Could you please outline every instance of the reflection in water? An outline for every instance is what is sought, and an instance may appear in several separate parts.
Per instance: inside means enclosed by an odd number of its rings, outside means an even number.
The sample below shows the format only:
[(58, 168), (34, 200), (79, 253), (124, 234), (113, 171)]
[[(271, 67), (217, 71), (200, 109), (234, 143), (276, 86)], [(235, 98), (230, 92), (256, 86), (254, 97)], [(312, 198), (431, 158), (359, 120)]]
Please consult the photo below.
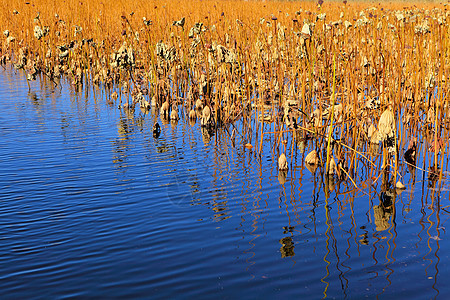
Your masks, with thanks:
[(33, 91), (29, 91), (28, 96), (32, 103), (37, 109), (41, 104), (41, 102), (39, 98), (38, 97), (37, 93)]
[(212, 205), (212, 209), (215, 213), (214, 216), (214, 220), (217, 221), (222, 221), (227, 219), (231, 217), (232, 216), (226, 215), (228, 214), (227, 209), (228, 211), (227, 205), (227, 201), (222, 201), (218, 202), (213, 202)]
[(278, 175), (278, 179), (280, 184), (283, 185), (286, 183), (287, 173), (287, 171), (285, 170), (280, 170)]
[(170, 123), (170, 119), (167, 117), (161, 116), (160, 120), (163, 125), (169, 125)]
[(285, 237), (281, 239), (280, 239), (279, 243), (282, 245), (280, 249), (281, 257), (284, 258), (288, 257), (295, 256), (294, 247), (294, 243), (292, 239), (292, 237)]
[[(273, 279), (272, 284), (278, 284), (277, 279), (284, 276), (296, 279), (291, 282), (283, 282), (292, 294), (306, 297), (355, 298), (397, 295), (406, 289), (421, 299), (450, 294), (444, 280), (449, 272), (446, 259), (450, 244), (446, 235), (446, 223), (450, 218), (448, 178), (436, 176), (447, 162), (447, 157), (425, 159), (416, 157), (407, 164), (400, 163), (395, 171), (393, 164), (377, 179), (381, 152), (380, 145), (371, 145), (359, 150), (371, 158), (375, 165), (356, 158), (348, 163), (349, 177), (324, 176), (323, 166), (304, 165), (304, 156), (317, 146), (317, 141), (288, 137), (284, 150), (292, 168), (287, 172), (278, 172), (277, 161), (281, 147), (277, 135), (265, 134), (263, 148), (246, 149), (243, 145), (251, 139), (253, 145), (258, 145), (258, 138), (245, 130), (239, 122), (229, 131), (222, 127), (212, 133), (198, 123), (180, 119), (176, 124), (167, 119), (159, 119), (156, 112), (121, 110), (103, 100), (101, 92), (97, 92), (95, 104), (79, 91), (73, 98), (56, 100), (32, 90), (7, 113), (17, 117), (16, 129), (31, 119), (46, 137), (33, 144), (28, 142), (39, 135), (3, 131), (5, 152), (2, 157), (2, 166), (15, 165), (8, 172), (22, 176), (34, 157), (53, 161), (44, 168), (33, 167), (40, 172), (48, 172), (57, 165), (68, 163), (49, 153), (34, 156), (26, 149), (38, 149), (50, 139), (49, 150), (61, 143), (72, 156), (83, 158), (73, 163), (85, 177), (96, 172), (97, 157), (107, 157), (108, 164), (92, 182), (69, 182), (75, 186), (88, 186), (93, 192), (88, 195), (92, 201), (74, 199), (64, 205), (76, 207), (81, 203), (87, 207), (66, 214), (76, 220), (95, 211), (95, 220), (102, 220), (109, 228), (97, 234), (106, 240), (109, 233), (114, 242), (130, 235), (134, 240), (112, 245), (131, 257), (127, 263), (139, 260), (137, 270), (147, 273), (145, 268), (157, 269), (162, 278), (170, 277), (174, 284), (186, 281), (186, 274), (194, 279), (203, 278), (206, 286), (215, 286), (217, 277), (232, 278), (241, 284), (253, 280), (249, 285), (259, 285), (264, 276)], [(24, 194), (35, 202), (40, 192), (51, 205), (53, 196), (61, 202), (72, 200), (67, 195), (57, 197), (67, 189), (67, 182), (49, 182), (48, 186), (27, 190), (40, 174), (35, 173), (26, 180), (27, 185), (11, 175), (5, 189), (18, 188), (9, 194)], [(15, 202), (2, 203), (5, 212), (16, 209), (19, 213), (3, 226), (6, 244), (21, 235), (7, 234), (15, 226), (7, 227), (23, 214), (24, 207), (14, 208)], [(128, 199), (104, 197), (102, 193), (118, 195), (124, 186), (133, 190)], [(407, 188), (402, 193), (394, 188), (394, 171)], [(201, 273), (212, 265), (226, 265), (229, 269), (209, 270), (210, 274)], [(272, 123), (262, 129), (266, 132), (277, 132), (279, 125)], [(161, 260), (179, 273), (168, 273), (167, 268), (159, 268)], [(69, 170), (58, 170), (58, 176), (46, 176), (54, 180), (65, 172), (72, 173), (73, 164)], [(103, 191), (98, 183), (99, 178), (112, 190)], [(277, 298), (268, 282), (267, 297)], [(24, 231), (32, 218), (31, 213), (22, 224)], [(114, 207), (102, 210), (90, 207), (97, 201), (99, 207)], [(80, 162), (90, 159), (85, 170)], [(96, 238), (88, 241), (101, 248)], [(223, 285), (230, 290), (234, 283), (227, 282)], [(110, 227), (108, 220), (119, 222)], [(14, 259), (5, 250), (4, 257)], [(76, 149), (81, 140), (86, 144)], [(145, 249), (143, 256), (136, 248)], [(21, 143), (10, 144), (15, 138)], [(162, 124), (155, 132), (155, 124)], [(298, 290), (305, 286), (305, 294)], [(73, 235), (65, 239), (72, 242)], [(64, 250), (62, 256), (71, 254)], [(204, 240), (212, 241), (205, 246)]]
[(205, 145), (210, 143), (211, 139), (211, 136), (212, 132), (205, 127), (202, 127), (201, 130), (202, 138)]
[[(362, 269), (373, 275), (372, 284), (377, 280), (381, 281), (372, 295), (383, 295), (394, 283), (394, 275), (398, 270), (396, 251), (399, 251), (397, 245), (399, 239), (395, 222), (395, 204), (400, 194), (393, 187), (393, 179), (389, 170), (380, 179), (382, 191), (376, 198), (376, 186), (366, 185), (366, 192), (355, 189), (350, 182), (338, 180), (332, 176), (320, 177), (320, 171), (313, 175), (318, 170), (310, 170), (313, 174), (305, 176), (302, 168), (293, 171), (292, 177), (296, 180), (287, 180), (288, 172), (278, 172), (277, 184), (271, 183), (279, 192), (280, 198), (279, 206), (280, 212), (292, 223), (291, 216), (295, 216), (295, 221), (302, 229), (297, 230), (291, 225), (284, 227), (289, 229), (284, 232), (294, 234), (279, 240), (281, 257), (285, 258), (297, 255), (307, 256), (310, 248), (321, 253), (324, 268), (321, 279), (324, 284), (322, 292), (325, 297), (336, 295), (338, 285), (343, 295), (347, 296), (349, 291), (354, 284), (352, 273)], [(262, 221), (272, 218), (270, 205), (260, 206), (262, 192), (268, 183), (263, 183), (264, 173), (261, 171), (257, 181), (248, 176), (247, 170), (253, 164), (251, 151), (241, 147), (242, 154), (235, 150), (239, 154), (238, 159), (234, 158), (234, 176), (241, 179), (243, 193), (239, 202), (241, 209), (237, 211), (232, 209), (233, 204), (228, 201), (213, 200), (210, 204), (214, 213), (213, 220), (225, 222), (232, 215), (239, 215), (241, 220), (239, 229), (243, 234), (242, 238), (250, 245), (243, 250), (251, 277), (257, 279), (256, 268), (260, 239), (265, 239)], [(303, 186), (304, 177), (310, 178), (312, 185), (306, 191), (312, 191), (312, 199), (295, 185)], [(378, 199), (379, 203), (364, 209), (360, 197), (367, 197), (371, 200)], [(364, 257), (363, 261), (372, 261), (373, 267), (363, 267), (354, 263), (355, 257)], [(228, 167), (219, 160), (214, 160), (213, 168), (222, 169)], [(322, 197), (326, 190), (327, 196), (336, 195), (332, 202), (324, 202)], [(294, 235), (299, 233), (299, 239), (305, 241), (305, 245), (298, 244), (295, 248)], [(214, 153), (224, 151), (228, 157), (233, 155), (228, 148), (225, 152), (222, 144)], [(205, 130), (201, 130), (203, 142), (207, 145), (211, 142), (210, 138), (205, 139)], [(325, 219), (316, 213), (321, 207), (325, 209)], [(222, 211), (226, 211), (227, 218), (223, 218)], [(217, 176), (213, 176), (215, 183), (219, 182)], [(275, 161), (276, 154), (271, 157), (271, 161)], [(373, 222), (370, 216), (373, 209)], [(353, 202), (357, 202), (356, 209)]]
[(394, 191), (390, 190), (380, 193), (380, 204), (373, 207), (375, 222), (377, 232), (378, 231), (382, 231), (387, 230), (390, 226), (390, 219), (393, 214), (393, 198), (395, 198)]
[(154, 139), (155, 138), (159, 138), (159, 137), (161, 133), (161, 128), (158, 122), (156, 122), (153, 126), (152, 131)]
[(116, 167), (124, 172), (126, 171), (127, 163), (128, 151), (127, 151), (130, 146), (130, 137), (135, 129), (134, 123), (132, 118), (128, 117), (126, 112), (126, 115), (121, 117), (118, 122), (117, 127), (118, 137), (112, 142), (114, 155), (112, 160)]

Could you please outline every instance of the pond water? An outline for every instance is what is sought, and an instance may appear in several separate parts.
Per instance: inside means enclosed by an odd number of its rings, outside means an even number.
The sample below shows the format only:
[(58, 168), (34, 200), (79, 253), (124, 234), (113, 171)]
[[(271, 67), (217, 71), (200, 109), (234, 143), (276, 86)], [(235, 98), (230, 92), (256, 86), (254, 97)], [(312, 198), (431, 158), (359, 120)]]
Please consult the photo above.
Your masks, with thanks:
[[(108, 104), (104, 92), (92, 88), (76, 92), (67, 83), (57, 87), (43, 79), (32, 82), (29, 89), (23, 74), (8, 68), (0, 72), (0, 100), (2, 111), (0, 118), (0, 241), (0, 287), (2, 298), (14, 299), (67, 297), (178, 298), (285, 298), (351, 298), (372, 297), (445, 298), (450, 296), (450, 289), (445, 280), (450, 277), (449, 255), (450, 245), (446, 230), (449, 217), (447, 181), (438, 189), (417, 169), (414, 185), (409, 174), (405, 174), (406, 191), (380, 191), (380, 184), (371, 185), (361, 173), (356, 188), (348, 181), (330, 183), (317, 174), (313, 175), (304, 165), (304, 157), (312, 148), (308, 144), (305, 149), (288, 147), (287, 154), (290, 166), (286, 179), (279, 175), (271, 146), (273, 137), (267, 137), (260, 157), (254, 149), (247, 149), (239, 135), (234, 144), (226, 130), (221, 130), (210, 136), (202, 132), (198, 122), (192, 126), (183, 118), (177, 124), (161, 122), (154, 112), (145, 115), (138, 110), (131, 116)], [(161, 125), (161, 136), (153, 137), (152, 127), (156, 119)]]

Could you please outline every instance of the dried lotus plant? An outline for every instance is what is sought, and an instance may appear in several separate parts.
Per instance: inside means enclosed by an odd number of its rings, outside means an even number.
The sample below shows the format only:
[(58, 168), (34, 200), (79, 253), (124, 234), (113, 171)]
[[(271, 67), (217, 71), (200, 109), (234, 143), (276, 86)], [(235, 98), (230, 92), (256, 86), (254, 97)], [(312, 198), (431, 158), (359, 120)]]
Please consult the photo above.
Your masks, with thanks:
[[(101, 89), (107, 97), (108, 107), (121, 107), (131, 118), (136, 104), (145, 112), (155, 109), (160, 120), (188, 119), (192, 125), (202, 127), (205, 140), (211, 140), (207, 130), (237, 128), (244, 144), (252, 142), (259, 153), (276, 148), (281, 140), (289, 138), (306, 141), (316, 150), (305, 157), (306, 165), (320, 165), (319, 151), (327, 150), (327, 157), (346, 160), (356, 170), (360, 159), (366, 160), (372, 169), (374, 163), (367, 156), (380, 142), (393, 153), (405, 145), (406, 136), (425, 136), (434, 147), (425, 147), (426, 152), (434, 151), (435, 155), (444, 154), (448, 137), (448, 106), (444, 98), (449, 94), (449, 71), (445, 45), (449, 44), (448, 12), (442, 4), (431, 9), (430, 3), (414, 3), (413, 7), (398, 3), (383, 3), (382, 7), (366, 3), (310, 2), (268, 2), (263, 5), (255, 1), (153, 1), (151, 6), (144, 0), (126, 1), (106, 9), (102, 0), (70, 1), (58, 3), (57, 7), (48, 4), (48, 0), (35, 0), (32, 7), (24, 2), (4, 1), (1, 12), (0, 64), (5, 67), (9, 64), (32, 85), (32, 80), (51, 80), (55, 86), (69, 82), (74, 89)], [(407, 157), (417, 159), (418, 154), (410, 148)], [(269, 147), (262, 147), (267, 140), (275, 142)], [(291, 154), (298, 150), (292, 142)], [(396, 124), (396, 117), (403, 121)]]

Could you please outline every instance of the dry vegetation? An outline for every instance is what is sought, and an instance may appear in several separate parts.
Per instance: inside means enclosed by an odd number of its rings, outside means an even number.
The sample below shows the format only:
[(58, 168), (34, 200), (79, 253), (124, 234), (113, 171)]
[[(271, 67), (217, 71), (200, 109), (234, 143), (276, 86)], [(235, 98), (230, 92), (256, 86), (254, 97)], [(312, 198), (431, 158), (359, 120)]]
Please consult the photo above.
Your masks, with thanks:
[[(68, 1), (30, 0), (28, 4), (24, 1), (6, 1), (0, 5), (0, 22), (3, 33), (0, 57), (1, 63), (23, 71), (29, 80), (34, 80), (38, 74), (57, 83), (61, 77), (68, 78), (74, 86), (93, 84), (104, 89), (119, 108), (133, 112), (136, 104), (145, 112), (155, 105), (162, 119), (200, 118), (202, 127), (212, 130), (223, 127), (230, 128), (239, 120), (238, 133), (249, 148), (252, 141), (256, 152), (261, 153), (264, 136), (274, 136), (274, 148), (287, 152), (285, 140), (292, 139), (292, 149), (302, 142), (312, 139), (314, 151), (304, 159), (312, 171), (316, 165), (323, 172), (353, 181), (355, 166), (361, 162), (376, 170), (388, 170), (392, 175), (389, 185), (397, 183), (399, 164), (405, 163), (414, 171), (419, 143), (423, 154), (430, 158), (430, 174), (441, 179), (447, 144), (442, 142), (448, 139), (448, 92), (450, 43), (447, 4), (343, 2), (265, 2), (215, 1), (116, 1), (112, 4), (106, 0)], [(279, 169), (288, 169), (288, 159), (282, 154)], [(235, 126), (230, 135), (237, 136)], [(381, 147), (383, 155), (376, 154)]]

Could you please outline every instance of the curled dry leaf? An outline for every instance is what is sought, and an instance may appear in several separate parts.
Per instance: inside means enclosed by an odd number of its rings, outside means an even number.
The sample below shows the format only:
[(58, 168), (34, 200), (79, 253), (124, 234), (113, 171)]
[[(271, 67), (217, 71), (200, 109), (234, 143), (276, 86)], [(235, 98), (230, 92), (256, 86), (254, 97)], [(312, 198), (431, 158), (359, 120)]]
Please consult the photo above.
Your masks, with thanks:
[(288, 164), (287, 159), (284, 153), (280, 153), (282, 154), (279, 157), (278, 162), (278, 166), (280, 171), (288, 170)]
[(399, 189), (406, 189), (405, 185), (399, 181), (396, 183), (396, 188)]
[(378, 133), (379, 139), (383, 142), (387, 140), (389, 138), (394, 138), (395, 136), (395, 120), (391, 105), (389, 105), (389, 106), (382, 114), (378, 123)]
[(166, 119), (169, 115), (170, 106), (168, 100), (166, 100), (162, 105), (160, 109), (160, 112), (161, 116), (166, 117)]
[(320, 160), (318, 152), (316, 150), (312, 150), (305, 158), (305, 163), (313, 165), (318, 165)]
[(329, 164), (328, 171), (327, 169), (327, 174), (332, 175), (336, 175), (338, 174), (338, 170), (337, 165), (335, 161), (334, 157), (331, 157)]
[(189, 113), (189, 119), (191, 120), (195, 120), (196, 118), (196, 113), (194, 109), (191, 109)]

